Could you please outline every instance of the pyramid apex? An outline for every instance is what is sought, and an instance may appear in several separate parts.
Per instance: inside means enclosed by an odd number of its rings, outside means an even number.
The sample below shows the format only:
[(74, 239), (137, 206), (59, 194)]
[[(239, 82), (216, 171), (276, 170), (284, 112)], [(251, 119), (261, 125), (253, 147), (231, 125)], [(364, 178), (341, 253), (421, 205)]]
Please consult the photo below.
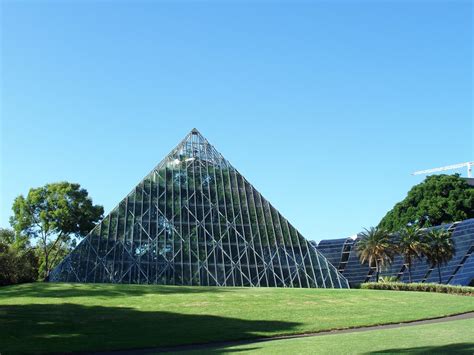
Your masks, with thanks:
[[(349, 284), (346, 278), (271, 205), (194, 127), (189, 134), (100, 222), (50, 274), (49, 281), (101, 282), (116, 283), (209, 286), (287, 287), (322, 288), (333, 287), (348, 288)], [(123, 255), (115, 258), (118, 253)]]

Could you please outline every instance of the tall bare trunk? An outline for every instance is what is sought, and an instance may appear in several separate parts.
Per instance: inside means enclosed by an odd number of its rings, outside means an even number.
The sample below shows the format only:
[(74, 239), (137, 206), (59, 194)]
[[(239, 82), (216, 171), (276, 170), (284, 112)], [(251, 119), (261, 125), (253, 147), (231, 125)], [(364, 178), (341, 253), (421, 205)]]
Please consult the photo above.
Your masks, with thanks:
[(45, 233), (43, 233), (43, 245), (45, 265), (45, 280), (47, 280), (49, 273), (49, 254), (50, 250), (48, 250), (47, 242), (48, 238), (47, 234)]
[(412, 265), (411, 261), (411, 257), (409, 255), (407, 258), (406, 266), (407, 265), (409, 277), (409, 283), (412, 283), (412, 276), (411, 263)]
[(379, 264), (377, 259), (375, 259), (376, 269), (376, 281), (378, 284), (379, 280)]
[(46, 247), (44, 250), (45, 256), (45, 282), (48, 278), (49, 274), (49, 252)]

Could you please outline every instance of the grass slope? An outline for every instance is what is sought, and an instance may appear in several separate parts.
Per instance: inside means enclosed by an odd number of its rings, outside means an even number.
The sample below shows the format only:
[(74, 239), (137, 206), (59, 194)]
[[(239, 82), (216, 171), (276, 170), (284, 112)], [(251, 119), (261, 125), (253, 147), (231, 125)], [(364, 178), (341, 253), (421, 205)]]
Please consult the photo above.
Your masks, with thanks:
[(238, 352), (240, 354), (250, 353), (255, 354), (366, 354), (400, 353), (421, 354), (467, 354), (472, 355), (474, 351), (474, 339), (473, 335), (474, 319), (468, 319), (436, 324), (412, 326), (403, 328), (369, 331), (361, 333), (341, 334), (283, 340), (277, 340), (238, 346), (216, 348), (203, 351), (195, 351), (190, 354)]
[(330, 329), (379, 324), (434, 317), (474, 310), (473, 297), (429, 293), (361, 290), (305, 289), (189, 287), (134, 285), (80, 284), (59, 284), (37, 283), (0, 288), (0, 352), (17, 351), (63, 351), (124, 349), (165, 346), (308, 332)]

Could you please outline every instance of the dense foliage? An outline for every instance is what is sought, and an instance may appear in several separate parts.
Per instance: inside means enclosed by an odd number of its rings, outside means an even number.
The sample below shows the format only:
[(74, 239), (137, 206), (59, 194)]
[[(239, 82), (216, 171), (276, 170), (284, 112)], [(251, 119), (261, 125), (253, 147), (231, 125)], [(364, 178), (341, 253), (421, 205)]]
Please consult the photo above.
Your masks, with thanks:
[(38, 259), (34, 249), (30, 247), (29, 243), (23, 238), (17, 237), (13, 231), (8, 229), (0, 229), (0, 286), (19, 283), (30, 282), (35, 281), (38, 276)]
[(87, 191), (76, 184), (65, 182), (47, 184), (42, 187), (31, 189), (26, 197), (20, 195), (15, 199), (12, 209), (14, 214), (10, 221), (17, 235), (23, 238), (34, 239), (39, 250), (42, 274), (47, 277), (52, 268), (60, 261), (65, 252), (77, 238), (82, 237), (88, 233), (102, 217), (103, 207), (92, 203)]
[(435, 175), (429, 176), (421, 183), (413, 187), (408, 193), (404, 200), (396, 204), (392, 210), (387, 213), (378, 226), (392, 232), (396, 232), (409, 225), (417, 225), (419, 228), (439, 225), (456, 221), (464, 220), (470, 218), (474, 218), (474, 187), (469, 185), (459, 174), (452, 175)]
[(385, 282), (381, 283), (369, 282), (370, 283), (365, 283), (360, 286), (363, 289), (391, 290), (400, 291), (410, 291), (433, 292), (455, 294), (474, 296), (474, 287), (465, 286), (461, 286), (445, 285), (433, 283), (414, 283), (392, 282)]

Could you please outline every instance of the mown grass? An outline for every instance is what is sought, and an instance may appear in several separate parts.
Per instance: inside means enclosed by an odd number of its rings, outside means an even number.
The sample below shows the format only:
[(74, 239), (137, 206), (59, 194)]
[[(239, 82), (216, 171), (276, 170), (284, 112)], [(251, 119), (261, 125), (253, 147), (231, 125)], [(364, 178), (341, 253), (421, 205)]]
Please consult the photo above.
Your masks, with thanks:
[(420, 325), (394, 329), (376, 330), (358, 333), (326, 335), (321, 336), (282, 340), (275, 340), (236, 346), (228, 346), (190, 352), (186, 352), (193, 354), (231, 353), (235, 352), (241, 354), (249, 353), (256, 354), (384, 354), (388, 353), (431, 354), (465, 354), (472, 355), (474, 351), (474, 340), (473, 335), (474, 319), (467, 319), (438, 324)]
[(23, 351), (80, 351), (145, 348), (210, 342), (319, 331), (323, 330), (390, 323), (449, 315), (474, 310), (474, 303), (470, 297), (430, 293), (363, 290), (244, 288), (188, 287), (133, 285), (76, 284), (35, 283), (0, 288), (0, 352)]

